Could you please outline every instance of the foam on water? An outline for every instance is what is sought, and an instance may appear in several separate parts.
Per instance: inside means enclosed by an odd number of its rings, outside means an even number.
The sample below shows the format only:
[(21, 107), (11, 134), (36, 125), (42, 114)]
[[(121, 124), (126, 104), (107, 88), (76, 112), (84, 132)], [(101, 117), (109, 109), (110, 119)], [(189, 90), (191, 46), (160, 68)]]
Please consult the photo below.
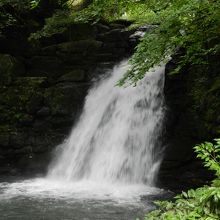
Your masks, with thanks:
[(11, 183), (4, 182), (0, 184), (0, 201), (12, 199), (20, 196), (24, 197), (39, 198), (47, 198), (68, 199), (81, 200), (85, 199), (108, 200), (114, 201), (118, 203), (138, 203), (142, 195), (157, 194), (163, 191), (153, 187), (148, 187), (145, 185), (137, 185), (139, 184), (129, 185), (124, 184), (122, 185), (116, 184), (100, 183), (89, 181), (81, 181), (70, 183), (63, 182), (57, 181), (51, 181), (47, 179), (43, 178), (38, 178), (19, 182)]

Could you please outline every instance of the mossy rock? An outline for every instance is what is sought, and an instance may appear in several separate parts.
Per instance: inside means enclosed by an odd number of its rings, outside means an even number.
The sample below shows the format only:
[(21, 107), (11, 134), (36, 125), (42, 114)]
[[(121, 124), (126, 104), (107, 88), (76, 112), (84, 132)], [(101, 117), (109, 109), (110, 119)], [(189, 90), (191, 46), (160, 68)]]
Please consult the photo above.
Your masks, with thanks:
[(91, 24), (75, 24), (77, 23), (70, 25), (64, 33), (70, 40), (79, 40), (94, 39), (96, 36), (96, 31), (95, 27), (90, 25)]
[(112, 30), (111, 30), (105, 33), (100, 34), (98, 38), (98, 40), (105, 42), (123, 42), (124, 40), (122, 32), (122, 29), (114, 29)]
[(63, 70), (63, 64), (62, 60), (61, 60), (55, 56), (34, 56), (29, 60), (28, 67), (27, 72), (28, 70), (28, 76), (33, 77), (55, 77), (60, 74)]
[(70, 83), (60, 83), (58, 86), (47, 89), (45, 93), (45, 106), (48, 106), (50, 109), (51, 115), (61, 115), (65, 116), (68, 115), (71, 117), (76, 113), (83, 102), (85, 96), (87, 92), (89, 85), (85, 83), (81, 83), (81, 85), (77, 83), (72, 83), (68, 82)]
[(40, 77), (20, 77), (15, 80), (11, 86), (3, 88), (0, 87), (0, 122), (3, 124), (7, 124), (16, 126), (16, 124), (31, 124), (32, 118), (30, 114), (34, 113), (40, 109), (43, 102), (43, 96), (44, 90), (41, 86), (45, 79)]
[(85, 80), (85, 73), (84, 71), (79, 69), (80, 70), (73, 70), (64, 75), (57, 80), (60, 82), (77, 82)]
[(17, 58), (10, 56), (12, 55), (4, 54), (0, 54), (0, 84), (6, 85), (10, 84), (15, 76), (19, 76), (24, 74), (25, 73), (25, 69), (23, 64), (16, 59)]
[(61, 52), (69, 54), (70, 53), (76, 53), (81, 54), (81, 58), (83, 54), (84, 55), (85, 55), (89, 53), (93, 53), (101, 48), (103, 43), (99, 41), (93, 40), (80, 40), (78, 41), (74, 41), (62, 43), (58, 45), (57, 44), (57, 49)]

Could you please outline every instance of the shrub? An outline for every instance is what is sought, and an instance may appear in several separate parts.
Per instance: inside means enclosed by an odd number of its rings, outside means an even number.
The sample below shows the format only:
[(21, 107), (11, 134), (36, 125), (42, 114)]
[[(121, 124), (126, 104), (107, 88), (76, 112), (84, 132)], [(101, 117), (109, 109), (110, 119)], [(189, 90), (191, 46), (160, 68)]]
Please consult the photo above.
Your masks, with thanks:
[(214, 144), (209, 142), (206, 142), (195, 147), (195, 152), (197, 153), (197, 157), (202, 159), (204, 161), (204, 165), (210, 170), (215, 172), (217, 178), (212, 182), (211, 186), (205, 186), (194, 190), (192, 189), (187, 192), (182, 192), (182, 194), (176, 196), (174, 202), (166, 201), (158, 201), (154, 203), (159, 207), (157, 210), (153, 211), (146, 215), (145, 219), (148, 220), (197, 220), (215, 220), (220, 219), (220, 139), (216, 139)]
[[(155, 12), (156, 16), (155, 22), (160, 25), (145, 35), (139, 45), (138, 45), (135, 53), (131, 60), (132, 66), (131, 70), (127, 73), (121, 81), (120, 84), (124, 84), (128, 80), (134, 83), (143, 78), (147, 71), (151, 68), (161, 63), (166, 63), (169, 58), (181, 47), (184, 52), (175, 71), (176, 73), (186, 64), (196, 65), (201, 64), (208, 64), (210, 56), (220, 52), (220, 34), (219, 30), (220, 20), (220, 15), (219, 11), (220, 5), (220, 1), (202, 0), (176, 0), (169, 3), (161, 9)], [(161, 0), (158, 2), (165, 2)]]

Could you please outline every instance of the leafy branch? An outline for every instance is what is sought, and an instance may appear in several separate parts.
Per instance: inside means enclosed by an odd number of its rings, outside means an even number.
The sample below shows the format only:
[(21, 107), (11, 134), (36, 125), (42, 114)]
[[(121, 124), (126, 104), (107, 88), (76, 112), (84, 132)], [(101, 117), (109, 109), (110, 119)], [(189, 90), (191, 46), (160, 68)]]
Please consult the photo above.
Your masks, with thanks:
[(215, 220), (220, 219), (220, 171), (220, 139), (215, 139), (214, 143), (206, 142), (198, 145), (194, 148), (198, 158), (201, 158), (204, 162), (205, 167), (208, 167), (210, 170), (215, 171), (217, 178), (213, 182), (211, 186), (205, 186), (194, 190), (192, 189), (182, 193), (176, 196), (174, 202), (166, 201), (158, 201), (154, 203), (158, 206), (158, 209), (147, 214), (145, 219), (148, 220), (197, 220)]

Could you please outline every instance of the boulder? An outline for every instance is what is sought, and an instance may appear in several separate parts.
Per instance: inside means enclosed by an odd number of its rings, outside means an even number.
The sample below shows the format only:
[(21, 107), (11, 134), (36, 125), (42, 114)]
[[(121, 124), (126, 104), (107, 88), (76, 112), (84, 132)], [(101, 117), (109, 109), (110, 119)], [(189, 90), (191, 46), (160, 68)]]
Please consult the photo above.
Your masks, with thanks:
[(40, 93), (34, 93), (28, 102), (26, 106), (27, 110), (27, 112), (31, 114), (35, 114), (37, 111), (41, 109), (43, 104), (44, 98), (42, 94)]
[(25, 69), (23, 64), (20, 62), (14, 57), (10, 55), (6, 54), (0, 54), (0, 84), (7, 85), (11, 83), (12, 83), (14, 77), (17, 76), (23, 75), (25, 73)]
[(94, 40), (90, 39), (92, 40), (83, 40), (73, 41), (62, 43), (58, 45), (57, 46), (57, 50), (59, 50), (61, 52), (69, 54), (73, 54), (78, 53), (82, 56), (83, 55), (87, 55), (89, 53), (93, 53), (100, 49), (102, 46), (102, 42), (100, 41)]
[(52, 87), (46, 90), (45, 95), (45, 105), (49, 107), (52, 115), (63, 115), (63, 116), (67, 115), (71, 116), (73, 115), (80, 109), (83, 102), (89, 86), (89, 84), (85, 83), (80, 83), (82, 84), (77, 83), (73, 83), (67, 82), (69, 83), (61, 83), (56, 86), (57, 87)]
[(48, 77), (52, 78), (60, 75), (61, 73), (62, 75), (63, 66), (63, 62), (55, 56), (33, 56), (28, 62), (27, 68), (28, 74), (28, 76), (33, 77)]
[(103, 33), (98, 36), (98, 40), (105, 42), (116, 42), (120, 41), (121, 42), (125, 40), (122, 37), (122, 30), (120, 29), (114, 29), (112, 30), (111, 30), (105, 33)]
[(84, 81), (86, 77), (85, 75), (85, 71), (84, 71), (81, 69), (76, 70), (78, 69), (74, 70), (73, 70), (67, 73), (60, 77), (57, 81), (60, 82), (77, 82)]

